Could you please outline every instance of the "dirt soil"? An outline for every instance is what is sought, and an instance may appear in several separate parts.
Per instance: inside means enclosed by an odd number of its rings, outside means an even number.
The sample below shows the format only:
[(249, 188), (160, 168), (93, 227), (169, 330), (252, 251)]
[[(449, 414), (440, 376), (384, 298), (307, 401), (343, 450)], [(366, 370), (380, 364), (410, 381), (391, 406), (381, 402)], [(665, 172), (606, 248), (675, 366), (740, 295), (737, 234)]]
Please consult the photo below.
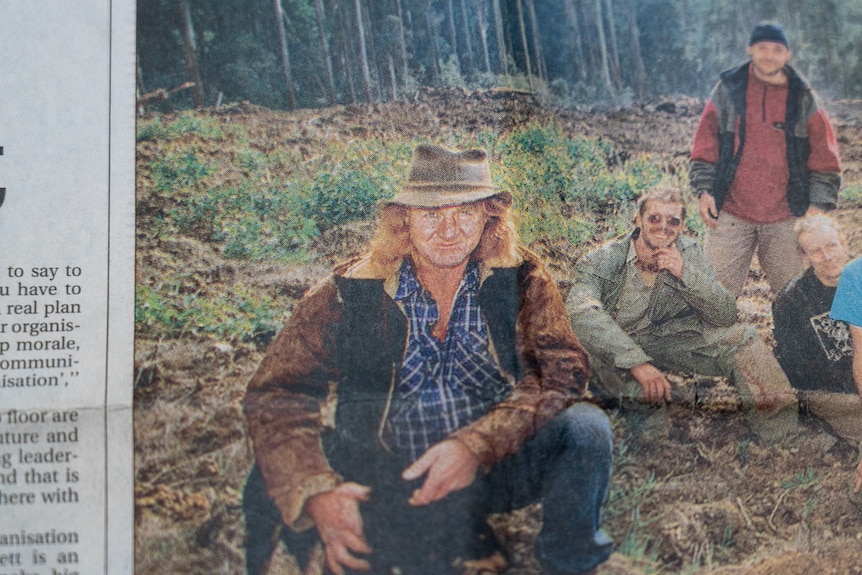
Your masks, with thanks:
[[(739, 410), (739, 398), (725, 380), (673, 375), (675, 403), (665, 410), (644, 414), (613, 411), (616, 453), (611, 494), (605, 511), (605, 526), (619, 548), (598, 575), (640, 575), (650, 573), (711, 573), (725, 575), (815, 575), (862, 573), (862, 512), (847, 499), (857, 452), (811, 419), (802, 418), (803, 434), (778, 446), (764, 446), (750, 432)], [(240, 407), (246, 383), (264, 354), (264, 348), (189, 337), (172, 340), (137, 340), (135, 362), (136, 574), (244, 573), (244, 526), (240, 503), (244, 480), (253, 461)], [(410, 102), (277, 113), (244, 104), (202, 112), (226, 122), (245, 125), (252, 143), (262, 151), (285, 147), (307, 159), (318, 156), (326, 142), (423, 136), (444, 143), (450, 131), (502, 130), (554, 117), (568, 134), (603, 137), (613, 141), (621, 159), (643, 152), (659, 154), (670, 171), (683, 165), (703, 102), (676, 97), (616, 112), (552, 109), (527, 94), (501, 91), (471, 92), (451, 90), (425, 93)], [(364, 230), (323, 238), (320, 263), (291, 266), (247, 263), (224, 259), (214, 247), (187, 237), (162, 238), (151, 231), (159, 210), (146, 180), (138, 183), (138, 278), (144, 282), (181, 268), (211, 291), (238, 281), (274, 296), (288, 313), (304, 290), (325, 271), (329, 262), (357, 249)], [(542, 512), (539, 506), (494, 519), (494, 525), (510, 551), (509, 575), (539, 575), (531, 547)], [(845, 167), (845, 187), (862, 185), (862, 102), (840, 101), (827, 104), (839, 136)], [(739, 305), (743, 320), (753, 324), (770, 340), (770, 296), (764, 279), (754, 270)], [(862, 253), (862, 210), (845, 207), (837, 213), (848, 231), (854, 253)], [(138, 165), (148, 164), (165, 152), (164, 143), (144, 142), (138, 144)], [(564, 290), (574, 252), (551, 262)], [(277, 555), (270, 572), (299, 575), (289, 555)], [(208, 152), (227, 163), (229, 152), (214, 146)]]

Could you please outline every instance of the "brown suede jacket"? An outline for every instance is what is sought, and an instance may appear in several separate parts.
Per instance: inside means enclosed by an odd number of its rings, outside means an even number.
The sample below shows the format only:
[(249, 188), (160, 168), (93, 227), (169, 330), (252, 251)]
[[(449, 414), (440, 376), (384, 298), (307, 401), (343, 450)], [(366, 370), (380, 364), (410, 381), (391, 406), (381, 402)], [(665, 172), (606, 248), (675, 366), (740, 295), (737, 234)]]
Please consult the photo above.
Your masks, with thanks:
[[(331, 468), (322, 448), (322, 435), (335, 429), (338, 402), (348, 390), (339, 388), (356, 376), (339, 355), (361, 355), (361, 362), (390, 362), (383, 367), (390, 381), (384, 382), (382, 395), (391, 394), (406, 338), (395, 354), (365, 349), (360, 351), (339, 349), (339, 342), (347, 341), (337, 335), (348, 314), (345, 295), (353, 280), (367, 280), (382, 287), (382, 298), (360, 300), (358, 307), (375, 314), (374, 308), (392, 305), (400, 264), (385, 270), (365, 256), (340, 265), (331, 276), (310, 290), (297, 306), (283, 330), (272, 343), (262, 363), (249, 383), (243, 407), (256, 456), (269, 492), (287, 525), (297, 531), (313, 526), (303, 509), (308, 497), (335, 488), (344, 480)], [(478, 457), (485, 472), (502, 458), (515, 452), (542, 426), (583, 395), (590, 371), (587, 356), (570, 327), (564, 303), (549, 272), (534, 254), (520, 249), (515, 256), (480, 263), (480, 278), (483, 288), (492, 276), (517, 278), (515, 294), (510, 300), (514, 310), (514, 326), (505, 324), (512, 350), (516, 365), (501, 359), (500, 345), (491, 339), (498, 364), (517, 382), (509, 396), (483, 417), (451, 435), (461, 441)], [(369, 414), (381, 428), (386, 411)], [(396, 313), (396, 325), (407, 322), (402, 313)], [(496, 313), (497, 300), (482, 315)], [(356, 322), (361, 330), (370, 322)]]

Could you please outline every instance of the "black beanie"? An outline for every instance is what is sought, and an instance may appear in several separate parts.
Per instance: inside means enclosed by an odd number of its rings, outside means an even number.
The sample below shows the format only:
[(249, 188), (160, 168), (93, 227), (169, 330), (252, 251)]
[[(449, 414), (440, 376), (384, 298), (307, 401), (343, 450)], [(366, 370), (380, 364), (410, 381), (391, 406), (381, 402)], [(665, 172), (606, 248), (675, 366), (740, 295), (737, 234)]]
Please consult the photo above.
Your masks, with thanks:
[(750, 46), (763, 41), (780, 43), (789, 49), (789, 44), (784, 31), (777, 23), (763, 22), (755, 26), (750, 36), (749, 45)]

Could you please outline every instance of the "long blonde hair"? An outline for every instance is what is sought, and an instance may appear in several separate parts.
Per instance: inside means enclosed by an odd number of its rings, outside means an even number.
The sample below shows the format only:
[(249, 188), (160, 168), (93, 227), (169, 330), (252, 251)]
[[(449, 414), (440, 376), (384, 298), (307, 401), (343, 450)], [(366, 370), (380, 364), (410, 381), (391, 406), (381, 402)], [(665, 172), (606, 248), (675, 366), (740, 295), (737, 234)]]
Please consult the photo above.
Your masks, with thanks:
[[(493, 260), (513, 262), (518, 260), (518, 240), (513, 211), (507, 198), (493, 196), (475, 203), (483, 208), (487, 218), (486, 225), (477, 247), (471, 257), (478, 262)], [(380, 208), (378, 227), (370, 242), (369, 250), (371, 260), (377, 264), (386, 267), (395, 265), (411, 252), (408, 217), (410, 207), (396, 204), (386, 204)]]

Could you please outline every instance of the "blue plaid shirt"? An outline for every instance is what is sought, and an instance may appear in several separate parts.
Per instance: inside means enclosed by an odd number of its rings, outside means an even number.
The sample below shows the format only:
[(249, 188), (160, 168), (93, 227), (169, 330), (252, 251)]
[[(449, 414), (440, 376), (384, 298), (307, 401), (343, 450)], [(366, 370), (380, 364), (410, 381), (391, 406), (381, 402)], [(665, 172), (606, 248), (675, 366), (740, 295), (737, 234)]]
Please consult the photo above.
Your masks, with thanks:
[(415, 460), (433, 445), (444, 439), (452, 432), (480, 418), (510, 393), (513, 385), (503, 374), (492, 357), (488, 330), (480, 312), (478, 300), (479, 286), (478, 266), (470, 261), (454, 299), (452, 313), (445, 338), (442, 342), (431, 333), (439, 317), (436, 303), (415, 276), (412, 263), (406, 258), (401, 267), (395, 300), (401, 304), (408, 322), (408, 335), (406, 348), (388, 422), (394, 445)]

